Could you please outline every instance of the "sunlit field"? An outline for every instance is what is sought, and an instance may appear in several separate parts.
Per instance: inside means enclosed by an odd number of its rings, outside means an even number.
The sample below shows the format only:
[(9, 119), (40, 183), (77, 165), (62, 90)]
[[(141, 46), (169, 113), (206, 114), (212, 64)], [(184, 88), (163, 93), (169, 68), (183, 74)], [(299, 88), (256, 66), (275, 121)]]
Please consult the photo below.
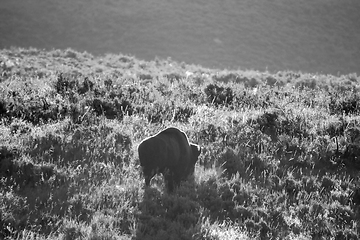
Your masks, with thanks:
[[(98, 57), (68, 49), (48, 51), (15, 48), (0, 51), (0, 239), (182, 239), (358, 239), (360, 234), (360, 110), (359, 77), (355, 74), (341, 76), (319, 75), (286, 71), (274, 73), (245, 70), (234, 71), (210, 69), (163, 59), (145, 61), (126, 55), (106, 55)], [(169, 126), (174, 126), (184, 131), (192, 142), (202, 145), (202, 152), (196, 165), (194, 177), (187, 180), (171, 194), (167, 192), (161, 175), (154, 177), (149, 188), (145, 188), (136, 148), (142, 140)]]

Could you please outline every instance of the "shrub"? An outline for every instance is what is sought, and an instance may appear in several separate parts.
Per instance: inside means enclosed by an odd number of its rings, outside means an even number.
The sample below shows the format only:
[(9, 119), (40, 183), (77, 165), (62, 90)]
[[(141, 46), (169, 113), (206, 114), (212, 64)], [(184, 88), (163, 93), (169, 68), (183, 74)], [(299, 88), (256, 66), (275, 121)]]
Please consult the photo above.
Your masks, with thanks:
[(301, 184), (297, 181), (291, 178), (287, 178), (284, 184), (285, 190), (291, 198), (296, 198), (296, 197), (300, 190), (301, 186)]
[[(278, 135), (281, 131), (281, 120), (280, 115), (282, 114), (278, 111), (274, 109), (269, 109), (271, 110), (266, 110), (264, 113), (259, 115), (255, 120), (255, 122), (258, 126), (261, 132), (268, 135), (272, 140), (273, 141), (277, 141)], [(252, 120), (248, 120), (248, 122), (252, 122), (254, 120), (250, 119)]]
[(174, 111), (173, 119), (174, 121), (183, 122), (188, 122), (189, 118), (193, 115), (195, 114), (195, 112), (194, 108), (186, 106), (178, 106)]
[(272, 105), (272, 104), (269, 97), (264, 94), (254, 94), (251, 90), (247, 89), (242, 91), (237, 91), (234, 98), (234, 105), (236, 102), (236, 105), (239, 109), (244, 108), (248, 108), (252, 109), (257, 108), (266, 108)]
[(85, 94), (86, 92), (93, 91), (94, 87), (94, 83), (91, 81), (90, 81), (88, 77), (85, 77), (84, 82), (83, 80), (82, 85), (79, 86), (78, 91), (79, 94)]
[(247, 220), (252, 218), (254, 215), (252, 208), (248, 207), (240, 206), (236, 206), (234, 209), (234, 214), (233, 212), (234, 218), (234, 219), (238, 219), (242, 221), (243, 222)]
[(94, 98), (91, 105), (98, 117), (103, 115), (107, 118), (109, 119), (113, 119), (117, 118), (121, 120), (125, 114), (130, 115), (132, 115), (133, 111), (133, 107), (132, 107), (131, 103), (126, 100), (120, 100), (116, 98), (112, 101), (109, 101), (105, 99)]
[(218, 190), (218, 194), (220, 195), (222, 202), (222, 207), (221, 207), (223, 214), (224, 217), (227, 217), (233, 220), (235, 219), (233, 215), (235, 206), (235, 201), (234, 203), (233, 198), (235, 194), (234, 192), (229, 185), (230, 184), (225, 183), (221, 183)]
[(9, 121), (16, 119), (22, 120), (30, 122), (35, 125), (43, 123), (47, 123), (50, 121), (63, 118), (66, 112), (61, 109), (61, 104), (57, 105), (58, 104), (49, 104), (47, 98), (41, 98), (37, 96), (32, 96), (27, 100), (17, 97), (10, 97), (5, 101), (3, 101), (3, 112), (1, 116)]
[(324, 215), (326, 211), (325, 207), (320, 203), (316, 202), (313, 202), (310, 207), (309, 211), (309, 215), (314, 218), (316, 218), (324, 216)]
[(268, 239), (270, 236), (269, 235), (271, 231), (271, 229), (265, 221), (262, 221), (258, 224), (260, 228), (260, 239)]
[(281, 191), (283, 188), (282, 180), (276, 175), (271, 175), (269, 178), (269, 183), (273, 190), (277, 191)]
[(330, 136), (330, 138), (343, 135), (347, 125), (348, 125), (348, 123), (344, 118), (340, 117), (339, 119), (334, 121), (326, 122), (326, 124), (324, 127), (324, 132)]
[(329, 177), (327, 176), (323, 176), (321, 182), (321, 186), (320, 186), (323, 190), (328, 192), (334, 189), (336, 185), (335, 181)]
[(222, 212), (221, 205), (222, 207), (222, 202), (221, 198), (218, 193), (218, 186), (216, 182), (216, 179), (210, 178), (210, 179), (206, 181), (201, 183), (197, 188), (197, 192), (200, 205), (205, 208), (209, 215), (212, 220), (218, 219), (223, 217)]
[(269, 212), (270, 221), (270, 225), (272, 230), (272, 234), (274, 234), (276, 235), (282, 232), (287, 231), (288, 231), (289, 227), (286, 221), (283, 213), (281, 210), (282, 209), (274, 209)]
[(98, 116), (105, 115), (106, 118), (113, 119), (117, 116), (117, 112), (115, 108), (114, 104), (110, 103), (105, 100), (100, 100), (102, 99), (95, 98), (92, 103), (92, 105), (91, 105), (97, 115)]
[(2, 170), (0, 173), (0, 177), (4, 177), (5, 186), (14, 185), (12, 186), (20, 189), (27, 188), (32, 188), (46, 184), (50, 181), (55, 185), (59, 185), (63, 184), (65, 179), (63, 175), (55, 170), (55, 165), (51, 164), (40, 165), (34, 164), (27, 160), (21, 159), (13, 160), (7, 159), (6, 163), (4, 159), (1, 164)]
[(77, 89), (79, 84), (77, 79), (76, 76), (70, 74), (60, 73), (57, 77), (57, 79), (55, 83), (55, 88), (57, 92), (58, 93), (64, 96), (64, 95), (70, 93), (68, 92)]
[(283, 86), (286, 84), (280, 79), (276, 78), (273, 76), (268, 76), (264, 79), (266, 83), (266, 84), (272, 86)]
[[(63, 174), (55, 170), (54, 165), (38, 165), (26, 160), (22, 158), (15, 161), (11, 161), (6, 170), (7, 174), (4, 176), (0, 176), (3, 180), (2, 182), (6, 184), (1, 193), (5, 198), (0, 201), (0, 205), (4, 211), (0, 214), (0, 236), (10, 236), (14, 233), (26, 229), (31, 229), (44, 234), (48, 234), (52, 231), (56, 231), (62, 222), (62, 218), (67, 212), (69, 206), (68, 197), (72, 194), (72, 190), (68, 185), (68, 178)], [(1, 216), (4, 213), (8, 216)]]
[(249, 231), (251, 233), (253, 233), (257, 231), (259, 227), (253, 220), (249, 219), (248, 219), (246, 220), (245, 220), (244, 224), (248, 232)]
[(355, 240), (359, 239), (358, 235), (352, 230), (348, 229), (344, 229), (346, 230), (338, 230), (335, 234), (335, 240), (349, 240), (347, 239)]
[(330, 217), (334, 220), (335, 224), (341, 228), (350, 227), (350, 229), (353, 225), (353, 221), (355, 221), (355, 216), (351, 208), (346, 206), (341, 206), (340, 204), (334, 203), (330, 205), (329, 212), (329, 217)]
[(174, 73), (165, 74), (164, 77), (165, 77), (171, 82), (175, 81), (179, 81), (183, 78), (185, 77), (183, 76), (178, 73), (174, 72)]
[(0, 186), (3, 187), (9, 186), (14, 181), (12, 178), (13, 174), (16, 173), (16, 167), (14, 166), (14, 162), (20, 155), (19, 151), (16, 149), (10, 149), (9, 147), (5, 146), (1, 146), (0, 151), (0, 179), (5, 177), (5, 181), (0, 181)]
[(223, 73), (221, 74), (217, 74), (213, 76), (213, 79), (219, 82), (223, 82), (227, 83), (231, 81), (235, 82), (237, 81), (244, 82), (248, 82), (248, 79), (246, 78), (241, 78), (238, 74), (232, 73)]
[(344, 152), (341, 156), (342, 163), (346, 166), (349, 172), (354, 171), (354, 170), (357, 171), (360, 169), (360, 145), (356, 144), (349, 144), (346, 148)]
[(313, 177), (304, 177), (302, 180), (302, 184), (304, 188), (304, 189), (307, 193), (316, 192), (320, 189), (319, 188), (318, 183), (317, 183), (315, 178)]
[(296, 81), (295, 87), (301, 89), (299, 90), (314, 89), (318, 86), (317, 85), (316, 79), (312, 78), (311, 79), (309, 78), (304, 78), (306, 79), (301, 79)]
[(149, 74), (140, 74), (139, 77), (140, 80), (152, 80), (153, 78), (153, 76)]
[(89, 126), (91, 127), (80, 127), (70, 132), (67, 138), (63, 136), (49, 132), (44, 135), (46, 136), (35, 136), (29, 144), (27, 152), (31, 156), (36, 158), (41, 157), (44, 162), (56, 163), (62, 166), (68, 165), (72, 166), (83, 165), (93, 162), (100, 162), (111, 163), (117, 165), (121, 165), (126, 162), (132, 145), (131, 141), (129, 137), (118, 132), (113, 127), (100, 125), (99, 127)]
[(356, 206), (360, 206), (360, 186), (356, 187), (352, 190), (352, 191), (350, 195), (351, 202)]
[(224, 88), (225, 87), (221, 87), (215, 84), (209, 84), (205, 89), (204, 91), (207, 97), (208, 102), (215, 105), (216, 106), (223, 105), (227, 106), (232, 104), (234, 96), (233, 91), (230, 87)]
[(330, 114), (335, 114), (339, 115), (346, 114), (344, 115), (354, 114), (358, 114), (360, 111), (360, 106), (358, 103), (360, 100), (360, 95), (354, 92), (350, 92), (352, 93), (341, 95), (343, 96), (339, 96), (339, 94), (332, 94), (331, 97), (329, 105)]
[(240, 185), (241, 183), (237, 181), (231, 186), (234, 192), (233, 202), (234, 201), (237, 207), (238, 206), (242, 206), (246, 207), (254, 205), (259, 198), (257, 195), (259, 194), (256, 190), (248, 186)]
[(243, 161), (239, 157), (237, 153), (233, 150), (229, 148), (226, 148), (223, 152), (219, 158), (219, 162), (224, 170), (224, 172), (228, 178), (231, 178), (232, 176), (240, 171), (240, 173), (243, 173), (245, 166)]
[(6, 116), (7, 111), (6, 107), (6, 103), (2, 98), (0, 101), (0, 117), (4, 118), (2, 117)]
[(151, 106), (149, 106), (147, 105), (143, 107), (139, 107), (137, 108), (138, 112), (143, 112), (147, 118), (150, 123), (161, 123), (167, 120), (167, 121), (171, 120), (173, 116), (173, 112), (171, 106), (168, 105), (168, 104), (157, 102), (156, 102)]
[(214, 126), (216, 125), (209, 123), (211, 124), (203, 125), (202, 125), (198, 132), (199, 132), (199, 138), (206, 142), (207, 143), (212, 143), (217, 142), (220, 140), (219, 138), (221, 134), (221, 128), (219, 127)]
[(344, 131), (344, 135), (348, 144), (357, 145), (359, 145), (360, 143), (360, 127), (347, 127)]

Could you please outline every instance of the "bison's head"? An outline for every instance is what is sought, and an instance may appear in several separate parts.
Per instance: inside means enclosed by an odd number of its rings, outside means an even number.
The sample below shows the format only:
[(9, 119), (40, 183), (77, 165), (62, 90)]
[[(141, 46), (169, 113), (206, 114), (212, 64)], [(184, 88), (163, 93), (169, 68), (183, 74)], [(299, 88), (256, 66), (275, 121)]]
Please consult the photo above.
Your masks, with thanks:
[(191, 143), (190, 142), (191, 154), (191, 158), (189, 163), (188, 163), (186, 172), (184, 176), (185, 177), (189, 176), (194, 174), (195, 165), (201, 152), (201, 147), (195, 144)]
[(192, 164), (195, 165), (195, 163), (196, 163), (201, 152), (201, 148), (200, 146), (196, 144), (190, 143), (191, 150), (192, 154), (191, 156)]

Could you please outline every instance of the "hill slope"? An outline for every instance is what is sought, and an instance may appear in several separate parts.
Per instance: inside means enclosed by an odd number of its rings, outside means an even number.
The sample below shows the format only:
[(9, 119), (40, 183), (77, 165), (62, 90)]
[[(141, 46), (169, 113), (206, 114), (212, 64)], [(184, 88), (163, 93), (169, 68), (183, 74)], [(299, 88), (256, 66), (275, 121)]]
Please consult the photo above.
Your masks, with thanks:
[(140, 58), (150, 60), (158, 56), (162, 58), (171, 57), (177, 61), (183, 61), (213, 68), (250, 69), (277, 71), (288, 70), (337, 74), (360, 73), (360, 32), (358, 32), (360, 4), (358, 0), (347, 0), (343, 1), (329, 0), (313, 1), (309, 0), (293, 1), (280, 0), (268, 1), (253, 0), (239, 1), (235, 0), (215, 1), (189, 0), (183, 1), (155, 0), (121, 1), (112, 0), (90, 1), (79, 0), (69, 1), (19, 1), (3, 0), (0, 9), (0, 48), (15, 46), (44, 48), (48, 49), (69, 47), (94, 54), (115, 53), (121, 52), (135, 55)]

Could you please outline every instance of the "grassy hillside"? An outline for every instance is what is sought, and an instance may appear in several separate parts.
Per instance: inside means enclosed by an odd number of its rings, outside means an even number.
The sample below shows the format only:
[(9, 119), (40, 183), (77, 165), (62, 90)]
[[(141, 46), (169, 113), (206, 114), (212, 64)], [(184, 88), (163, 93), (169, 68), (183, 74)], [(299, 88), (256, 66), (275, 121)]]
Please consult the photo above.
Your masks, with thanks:
[[(279, 72), (273, 75), (267, 72), (215, 70), (168, 60), (143, 61), (127, 55), (107, 55), (99, 57), (70, 50), (41, 51), (36, 49), (13, 49), (0, 51), (0, 239), (323, 239), (358, 239), (360, 235), (360, 158), (359, 78), (355, 74), (338, 77), (327, 75), (314, 75), (295, 72)], [(186, 182), (171, 195), (166, 193), (161, 175), (153, 178), (151, 188), (145, 189), (136, 149), (139, 141), (171, 125), (184, 130), (192, 141), (201, 145), (204, 149), (197, 163), (194, 178)]]
[(171, 57), (177, 61), (183, 61), (213, 68), (250, 69), (276, 71), (288, 69), (316, 73), (346, 74), (354, 72), (360, 74), (360, 40), (359, 21), (360, 2), (356, 0), (299, 0), (295, 1), (279, 0), (268, 1), (252, 0), (224, 0), (220, 2), (215, 0), (189, 0), (181, 1), (159, 0), (139, 0), (135, 1), (119, 0), (96, 0), (48, 1), (2, 0), (0, 7), (0, 48), (8, 48), (12, 46), (44, 48), (50, 50), (54, 48), (71, 48), (96, 54), (115, 53), (129, 53), (143, 59), (151, 60), (158, 56), (164, 58)]

